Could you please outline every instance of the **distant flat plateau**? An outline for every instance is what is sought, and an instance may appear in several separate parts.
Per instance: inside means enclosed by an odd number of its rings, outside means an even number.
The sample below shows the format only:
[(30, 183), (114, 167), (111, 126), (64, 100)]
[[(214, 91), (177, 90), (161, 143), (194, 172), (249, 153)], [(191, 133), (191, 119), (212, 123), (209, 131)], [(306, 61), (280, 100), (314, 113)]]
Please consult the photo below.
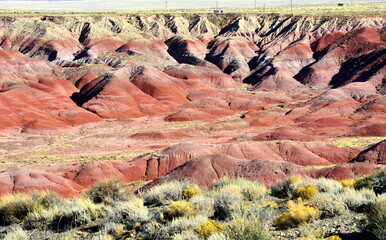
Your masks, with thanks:
[[(54, 0), (38, 1), (34, 0), (24, 1), (16, 1), (0, 0), (0, 8), (11, 9), (49, 10), (68, 11), (100, 11), (104, 10), (108, 11), (127, 10), (159, 10), (167, 8), (170, 9), (192, 9), (215, 8), (216, 4), (216, 0), (196, 0), (192, 1), (182, 0), (168, 0), (167, 3), (163, 0), (152, 0), (138, 1), (118, 0), (109, 2), (100, 0)], [(225, 9), (230, 8), (253, 8), (255, 7), (262, 8), (264, 4), (266, 7), (275, 6), (288, 6), (291, 1), (275, 0), (264, 1), (260, 0), (239, 0), (236, 2), (232, 0), (218, 0), (218, 6)], [(338, 0), (316, 0), (311, 3), (314, 4), (321, 4), (326, 5), (335, 4), (338, 2), (350, 4), (351, 0), (344, 0), (340, 1)], [(309, 1), (299, 0), (294, 0), (293, 5), (300, 5), (309, 4)], [(361, 0), (360, 2), (370, 2)], [(358, 1), (354, 1), (355, 4)]]

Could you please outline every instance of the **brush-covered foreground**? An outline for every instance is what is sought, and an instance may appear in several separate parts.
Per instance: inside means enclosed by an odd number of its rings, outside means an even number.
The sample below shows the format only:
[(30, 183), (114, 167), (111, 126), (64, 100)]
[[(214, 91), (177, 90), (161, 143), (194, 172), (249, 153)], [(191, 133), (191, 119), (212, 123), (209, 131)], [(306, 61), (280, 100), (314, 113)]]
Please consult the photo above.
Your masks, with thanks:
[(0, 200), (0, 238), (9, 240), (26, 239), (171, 239), (179, 240), (186, 239), (224, 240), (239, 239), (253, 240), (284, 239), (310, 240), (325, 239), (331, 240), (348, 239), (386, 239), (386, 171), (382, 171), (369, 176), (337, 182), (330, 179), (305, 179), (299, 176), (293, 176), (269, 188), (259, 183), (240, 178), (232, 178), (224, 177), (213, 183), (212, 189), (201, 189), (196, 185), (186, 182), (170, 182), (155, 186), (150, 189), (143, 187), (134, 196), (132, 189), (116, 180), (112, 180), (98, 183), (75, 199), (64, 199), (52, 193), (42, 192), (29, 195), (21, 194), (4, 196)]

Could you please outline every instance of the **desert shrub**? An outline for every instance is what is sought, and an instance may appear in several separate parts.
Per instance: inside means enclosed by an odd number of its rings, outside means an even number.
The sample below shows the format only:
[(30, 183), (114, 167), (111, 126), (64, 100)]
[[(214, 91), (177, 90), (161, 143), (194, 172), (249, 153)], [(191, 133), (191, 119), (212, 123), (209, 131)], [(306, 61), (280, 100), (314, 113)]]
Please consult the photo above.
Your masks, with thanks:
[(195, 212), (193, 208), (193, 204), (191, 202), (183, 201), (174, 201), (176, 202), (172, 202), (170, 206), (168, 207), (167, 211), (167, 215), (171, 218), (173, 218), (185, 216), (191, 216), (195, 214)]
[(194, 210), (197, 214), (209, 217), (212, 217), (214, 214), (214, 198), (211, 197), (207, 195), (205, 195), (199, 194), (201, 195), (196, 195), (189, 199), (189, 203), (190, 201), (193, 205)]
[(43, 226), (47, 224), (52, 221), (56, 214), (58, 206), (61, 206), (67, 202), (56, 194), (48, 192), (35, 192), (29, 195), (25, 194), (18, 194), (5, 196), (0, 199), (0, 224), (7, 225), (14, 223), (25, 223), (27, 227), (36, 227)]
[(316, 186), (310, 184), (305, 186), (300, 186), (296, 188), (295, 189), (292, 195), (293, 200), (294, 199), (301, 198), (305, 200), (308, 200), (316, 196), (318, 190)]
[(223, 234), (225, 233), (214, 233), (210, 235), (207, 240), (230, 240)]
[(314, 230), (305, 228), (301, 233), (302, 238), (301, 236), (299, 239), (310, 239), (312, 240), (323, 239), (325, 234), (323, 230)]
[(271, 226), (273, 223), (274, 218), (276, 209), (270, 207), (252, 206), (251, 210), (244, 212), (236, 212), (236, 214), (233, 214), (234, 218), (257, 218), (261, 222), (261, 226), (265, 228)]
[(28, 239), (28, 235), (27, 235), (26, 231), (25, 231), (18, 225), (14, 225), (8, 229), (6, 234), (3, 239), (6, 240), (23, 240)]
[(187, 183), (183, 182), (175, 181), (171, 181), (173, 182), (170, 182), (155, 186), (149, 190), (144, 194), (144, 199), (145, 205), (161, 205), (166, 204), (170, 201), (173, 201), (182, 200), (183, 196), (183, 190), (186, 189), (190, 188), (190, 187)]
[(59, 211), (58, 207), (54, 206), (56, 207), (47, 208), (41, 207), (35, 207), (32, 211), (27, 214), (25, 221), (25, 225), (29, 228), (37, 228), (47, 226), (53, 222), (58, 215)]
[(276, 209), (279, 207), (277, 203), (271, 200), (264, 200), (262, 206), (264, 207), (268, 207)]
[(296, 227), (302, 224), (313, 222), (314, 220), (318, 219), (320, 215), (320, 211), (319, 210), (309, 206), (305, 206), (302, 202), (298, 203), (292, 202), (294, 201), (289, 201), (288, 204), (288, 210), (282, 214), (278, 216), (275, 220), (276, 226), (280, 229), (284, 229)]
[(47, 226), (52, 223), (57, 216), (59, 212), (59, 208), (64, 206), (64, 205), (68, 204), (68, 201), (62, 198), (55, 193), (47, 192), (42, 192), (38, 193), (32, 193), (32, 200), (34, 201), (34, 205), (30, 209), (28, 213), (24, 222), (25, 226), (29, 228), (37, 228)]
[(174, 235), (172, 239), (173, 240), (201, 240), (201, 239), (197, 233), (192, 230), (188, 230), (184, 231), (180, 233)]
[(342, 200), (338, 199), (335, 198), (332, 194), (328, 193), (319, 193), (318, 195), (309, 202), (309, 205), (321, 211), (321, 216), (322, 218), (339, 216), (348, 213), (348, 209), (346, 205)]
[(219, 190), (233, 194), (238, 194), (242, 196), (243, 200), (252, 201), (263, 198), (267, 192), (267, 190), (265, 186), (261, 184), (256, 182), (252, 182), (242, 178), (233, 178), (223, 177), (213, 184), (214, 189)]
[(379, 239), (386, 239), (386, 201), (382, 200), (384, 201), (377, 201), (371, 204), (370, 205), (368, 212), (366, 213), (368, 218), (368, 222), (367, 230)]
[(133, 195), (131, 192), (126, 189), (122, 183), (118, 180), (110, 180), (106, 181), (100, 182), (96, 184), (89, 190), (87, 194), (90, 199), (95, 203), (101, 203), (113, 205), (117, 202), (122, 201), (128, 201)]
[(32, 208), (35, 203), (34, 202), (31, 196), (32, 195), (20, 194), (17, 194), (13, 195), (9, 195), (5, 196), (0, 199), (0, 224), (3, 225), (8, 225), (14, 223), (21, 223), (26, 217)]
[(96, 220), (98, 216), (97, 206), (88, 198), (80, 198), (74, 200), (69, 204), (59, 209), (59, 212), (54, 221), (57, 226), (64, 229), (69, 228), (80, 226)]
[(354, 185), (354, 188), (358, 190), (363, 188), (372, 189), (375, 193), (380, 194), (385, 193), (386, 191), (386, 171), (381, 171), (371, 175), (361, 178), (356, 181)]
[(199, 216), (191, 217), (182, 217), (173, 219), (171, 222), (164, 226), (160, 227), (156, 234), (156, 239), (173, 239), (174, 235), (179, 234), (180, 234), (185, 231), (189, 231), (190, 230), (195, 229), (203, 223), (207, 221), (207, 218), (203, 216)]
[(112, 222), (108, 222), (104, 224), (103, 225), (101, 231), (102, 234), (105, 235), (118, 236), (123, 234), (127, 232), (125, 229), (125, 226), (122, 224)]
[(343, 180), (340, 180), (339, 183), (345, 188), (354, 188), (355, 182), (356, 184), (356, 179), (347, 179)]
[(367, 189), (355, 190), (351, 188), (346, 188), (343, 192), (336, 194), (335, 193), (335, 198), (345, 203), (345, 204), (350, 210), (354, 211), (358, 211), (360, 212), (364, 210), (366, 206), (368, 206), (371, 202), (375, 201), (376, 197), (375, 193), (371, 190)]
[(240, 196), (231, 194), (229, 193), (224, 193), (220, 193), (215, 195), (214, 198), (214, 217), (218, 220), (226, 220), (231, 218), (232, 214), (241, 201)]
[(230, 240), (237, 240), (241, 239), (246, 240), (267, 240), (271, 239), (270, 235), (261, 227), (260, 220), (256, 218), (237, 218), (239, 219), (234, 219), (226, 224), (224, 228), (224, 235)]
[(308, 185), (310, 184), (316, 186), (319, 192), (325, 192), (335, 194), (343, 191), (343, 187), (342, 186), (339, 182), (332, 179), (323, 178), (319, 178), (317, 179), (309, 179), (302, 183), (297, 185), (300, 186)]
[(343, 239), (338, 236), (334, 235), (332, 236), (330, 236), (326, 238), (323, 239), (325, 240), (341, 240)]
[(223, 229), (223, 224), (220, 223), (213, 220), (208, 220), (200, 225), (199, 227), (198, 225), (197, 231), (203, 240), (204, 239), (208, 239), (209, 236), (215, 233), (220, 233)]
[(150, 240), (158, 239), (157, 238), (157, 236), (161, 227), (161, 223), (158, 222), (152, 219), (152, 220), (149, 221), (144, 223), (141, 227), (141, 231), (137, 233), (137, 239)]
[(137, 198), (133, 198), (127, 202), (118, 202), (107, 217), (108, 221), (112, 222), (125, 224), (128, 229), (134, 229), (138, 225), (149, 220), (149, 212), (147, 208), (143, 205), (143, 200)]
[(303, 181), (303, 177), (297, 175), (293, 175), (281, 182), (279, 182), (271, 187), (271, 195), (280, 198), (289, 198), (295, 187), (295, 186)]
[(187, 188), (183, 190), (183, 198), (185, 199), (189, 199), (197, 195), (202, 193), (201, 189), (197, 187), (198, 188)]

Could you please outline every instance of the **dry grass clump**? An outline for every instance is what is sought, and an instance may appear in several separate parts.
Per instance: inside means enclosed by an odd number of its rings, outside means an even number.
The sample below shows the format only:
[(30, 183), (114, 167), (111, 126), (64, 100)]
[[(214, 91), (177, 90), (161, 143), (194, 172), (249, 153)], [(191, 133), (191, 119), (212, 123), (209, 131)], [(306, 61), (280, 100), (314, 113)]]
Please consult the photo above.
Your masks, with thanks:
[(343, 239), (338, 236), (334, 235), (332, 236), (330, 236), (324, 239), (325, 240), (341, 240)]
[(222, 223), (214, 221), (215, 220), (209, 220), (201, 224), (197, 229), (197, 231), (202, 239), (208, 239), (210, 235), (215, 234), (213, 233), (218, 233), (222, 232), (224, 227)]
[(267, 191), (266, 187), (260, 183), (249, 181), (245, 179), (241, 178), (235, 178), (223, 177), (217, 181), (213, 184), (214, 189), (219, 190), (217, 191), (227, 192), (231, 194), (237, 194), (241, 196), (243, 200), (250, 201), (252, 201), (257, 200), (262, 198), (266, 195)]
[(304, 200), (308, 200), (315, 197), (317, 194), (318, 190), (316, 186), (310, 184), (305, 186), (300, 186), (295, 189), (292, 195), (293, 200), (294, 199), (296, 199), (300, 198)]
[(189, 199), (196, 195), (201, 194), (202, 192), (200, 188), (186, 188), (188, 189), (184, 189), (183, 192), (183, 198), (185, 199)]
[(24, 240), (28, 239), (28, 235), (27, 235), (26, 231), (24, 231), (19, 225), (15, 225), (13, 226), (7, 230), (7, 232), (3, 239), (6, 240)]
[(145, 205), (164, 205), (168, 203), (169, 201), (173, 201), (182, 200), (183, 198), (183, 192), (185, 189), (189, 189), (193, 187), (184, 182), (174, 181), (166, 183), (165, 183), (161, 185), (158, 185), (154, 187), (147, 191), (144, 195), (144, 199)]
[(343, 180), (340, 180), (339, 183), (345, 188), (354, 188), (355, 182), (356, 184), (356, 179), (347, 179)]
[(59, 212), (55, 218), (54, 223), (57, 226), (62, 229), (69, 229), (81, 226), (96, 220), (99, 214), (96, 206), (90, 199), (86, 198), (81, 198), (74, 200), (68, 205), (60, 209)]
[(344, 202), (340, 199), (336, 199), (333, 194), (327, 193), (319, 193), (317, 196), (312, 199), (309, 203), (309, 205), (321, 211), (321, 216), (322, 218), (333, 217), (343, 215), (348, 213), (348, 208)]
[(45, 192), (36, 192), (29, 195), (25, 194), (18, 194), (5, 196), (0, 199), (0, 225), (8, 225), (14, 223), (24, 223), (28, 226), (33, 227), (37, 227), (41, 225), (45, 225), (52, 221), (58, 212), (58, 208), (66, 204), (66, 201), (57, 195), (53, 193)]
[(142, 224), (150, 219), (149, 214), (148, 208), (145, 207), (142, 199), (137, 198), (133, 198), (129, 201), (116, 203), (118, 204), (113, 208), (111, 210), (106, 217), (108, 221), (116, 223), (121, 223), (125, 225), (127, 229), (133, 229), (138, 226)]
[(214, 198), (208, 195), (196, 195), (189, 199), (189, 200), (193, 205), (194, 210), (197, 214), (209, 217), (213, 217), (214, 215)]
[(386, 200), (380, 200), (382, 201), (377, 201), (373, 203), (371, 203), (369, 209), (367, 213), (368, 221), (367, 230), (371, 233), (377, 238), (381, 240), (382, 239), (386, 239)]
[(87, 195), (93, 202), (97, 204), (100, 203), (104, 203), (109, 205), (113, 205), (117, 202), (122, 201), (127, 201), (134, 195), (129, 191), (128, 191), (122, 183), (118, 180), (106, 180), (108, 181), (103, 181), (96, 184), (88, 191)]
[(280, 229), (284, 229), (296, 227), (303, 224), (312, 222), (314, 221), (320, 217), (320, 212), (319, 210), (309, 206), (305, 206), (303, 202), (296, 203), (292, 201), (289, 201), (287, 205), (288, 205), (288, 210), (282, 214), (278, 216), (275, 220), (276, 226)]
[(231, 219), (233, 213), (237, 210), (237, 205), (238, 207), (241, 201), (241, 200), (239, 196), (228, 193), (219, 193), (214, 196), (214, 218), (222, 221)]
[(342, 185), (338, 182), (334, 180), (330, 179), (322, 178), (318, 178), (320, 179), (308, 179), (305, 181), (301, 183), (297, 184), (297, 186), (302, 186), (311, 184), (312, 185), (316, 186), (319, 192), (325, 192), (333, 194), (339, 193), (343, 191), (343, 189)]
[(272, 239), (268, 233), (262, 227), (259, 219), (252, 217), (248, 218), (240, 218), (234, 219), (226, 224), (224, 230), (224, 234), (226, 237), (226, 239), (233, 240), (243, 239), (244, 240), (268, 240)]
[(263, 207), (267, 207), (276, 209), (280, 206), (277, 205), (279, 204), (271, 200), (264, 200), (262, 205)]
[(187, 230), (180, 233), (174, 235), (172, 239), (173, 240), (201, 240), (200, 236), (193, 230)]
[[(202, 224), (207, 221), (207, 218), (203, 216), (199, 216), (189, 217), (182, 217), (173, 219), (172, 221), (161, 227), (159, 229), (156, 234), (155, 240), (156, 239), (173, 239), (174, 235), (180, 234), (185, 231), (189, 231), (195, 229), (196, 229)], [(192, 235), (197, 237), (199, 240), (199, 235), (195, 233)]]
[(172, 218), (180, 217), (185, 216), (191, 216), (195, 215), (195, 212), (193, 208), (193, 204), (189, 202), (185, 201), (174, 201), (176, 202), (172, 202), (172, 204), (168, 207), (167, 211), (167, 215)]
[(349, 188), (347, 188), (342, 192), (334, 195), (334, 198), (345, 203), (345, 204), (350, 210), (360, 212), (364, 211), (365, 209), (368, 205), (376, 200), (376, 196), (373, 190), (367, 189), (356, 190)]
[(30, 211), (34, 204), (34, 202), (31, 195), (21, 194), (17, 194), (13, 195), (9, 195), (1, 198), (0, 203), (0, 224), (4, 226), (5, 225), (9, 225), (13, 223), (21, 223), (26, 217)]

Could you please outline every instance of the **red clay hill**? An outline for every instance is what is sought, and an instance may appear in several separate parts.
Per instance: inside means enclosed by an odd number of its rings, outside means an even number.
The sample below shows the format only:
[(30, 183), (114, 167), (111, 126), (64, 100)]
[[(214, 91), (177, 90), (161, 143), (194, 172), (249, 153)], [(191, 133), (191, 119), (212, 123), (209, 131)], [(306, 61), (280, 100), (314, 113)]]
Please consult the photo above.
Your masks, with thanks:
[[(225, 175), (241, 176), (261, 181), (269, 185), (294, 173), (312, 177), (350, 178), (380, 170), (385, 163), (386, 109), (386, 19), (382, 17), (317, 17), (266, 15), (227, 15), (173, 15), (70, 17), (0, 17), (0, 135), (1, 185), (0, 194), (49, 189), (66, 196), (71, 196), (105, 178), (118, 178), (126, 182), (141, 180), (157, 180), (152, 184), (173, 179), (189, 179), (203, 186), (210, 186), (213, 180)], [(77, 157), (96, 161), (80, 162)], [(22, 159), (35, 159), (32, 163)], [(348, 142), (347, 146), (338, 142)]]

